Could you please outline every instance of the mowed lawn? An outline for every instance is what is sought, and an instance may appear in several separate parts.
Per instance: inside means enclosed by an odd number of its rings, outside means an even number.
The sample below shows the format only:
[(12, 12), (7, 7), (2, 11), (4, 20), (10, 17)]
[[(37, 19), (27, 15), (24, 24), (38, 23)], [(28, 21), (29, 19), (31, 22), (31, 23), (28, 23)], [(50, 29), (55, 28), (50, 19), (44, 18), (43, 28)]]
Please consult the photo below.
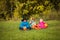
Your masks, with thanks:
[(46, 21), (48, 24), (48, 28), (44, 29), (36, 30), (29, 30), (25, 31), (19, 30), (19, 21), (0, 21), (0, 40), (60, 40), (60, 21), (53, 20), (51, 21)]

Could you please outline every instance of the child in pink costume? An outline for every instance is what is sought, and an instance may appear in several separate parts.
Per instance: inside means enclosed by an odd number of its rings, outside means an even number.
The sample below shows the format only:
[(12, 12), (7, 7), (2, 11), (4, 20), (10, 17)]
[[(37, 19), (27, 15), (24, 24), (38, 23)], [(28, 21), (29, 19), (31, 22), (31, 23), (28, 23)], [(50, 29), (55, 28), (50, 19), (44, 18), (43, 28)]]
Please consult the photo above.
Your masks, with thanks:
[(44, 19), (40, 19), (40, 21), (38, 25), (39, 25), (39, 27), (43, 29), (44, 27), (45, 29), (45, 24), (44, 26), (45, 22), (42, 20)]

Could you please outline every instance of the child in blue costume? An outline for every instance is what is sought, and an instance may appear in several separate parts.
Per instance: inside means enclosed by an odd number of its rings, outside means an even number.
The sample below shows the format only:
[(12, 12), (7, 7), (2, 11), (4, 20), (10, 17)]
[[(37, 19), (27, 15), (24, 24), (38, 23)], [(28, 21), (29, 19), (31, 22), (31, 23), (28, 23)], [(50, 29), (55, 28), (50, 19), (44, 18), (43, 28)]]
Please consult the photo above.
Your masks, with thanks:
[(20, 28), (22, 31), (25, 26), (27, 29), (31, 29), (30, 26), (29, 22), (25, 19), (23, 19), (20, 24), (19, 30)]

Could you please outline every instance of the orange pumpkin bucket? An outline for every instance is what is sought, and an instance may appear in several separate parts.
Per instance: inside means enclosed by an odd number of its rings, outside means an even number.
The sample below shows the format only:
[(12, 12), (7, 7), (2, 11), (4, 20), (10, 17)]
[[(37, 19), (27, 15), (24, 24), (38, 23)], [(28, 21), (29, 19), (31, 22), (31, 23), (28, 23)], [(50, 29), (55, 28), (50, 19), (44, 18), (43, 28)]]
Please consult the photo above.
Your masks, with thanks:
[(27, 28), (25, 27), (23, 27), (23, 30), (27, 30)]

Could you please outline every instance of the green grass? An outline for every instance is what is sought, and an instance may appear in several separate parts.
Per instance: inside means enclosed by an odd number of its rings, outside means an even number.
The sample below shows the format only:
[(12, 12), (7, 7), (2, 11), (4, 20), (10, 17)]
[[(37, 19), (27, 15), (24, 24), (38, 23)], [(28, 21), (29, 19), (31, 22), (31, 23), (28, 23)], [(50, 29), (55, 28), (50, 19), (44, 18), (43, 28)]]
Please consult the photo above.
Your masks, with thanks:
[(60, 40), (60, 21), (57, 21), (53, 20), (51, 21), (46, 21), (48, 24), (48, 28), (46, 29), (34, 30), (29, 30), (25, 31), (19, 30), (19, 21), (15, 22), (17, 21), (0, 21), (0, 40)]

